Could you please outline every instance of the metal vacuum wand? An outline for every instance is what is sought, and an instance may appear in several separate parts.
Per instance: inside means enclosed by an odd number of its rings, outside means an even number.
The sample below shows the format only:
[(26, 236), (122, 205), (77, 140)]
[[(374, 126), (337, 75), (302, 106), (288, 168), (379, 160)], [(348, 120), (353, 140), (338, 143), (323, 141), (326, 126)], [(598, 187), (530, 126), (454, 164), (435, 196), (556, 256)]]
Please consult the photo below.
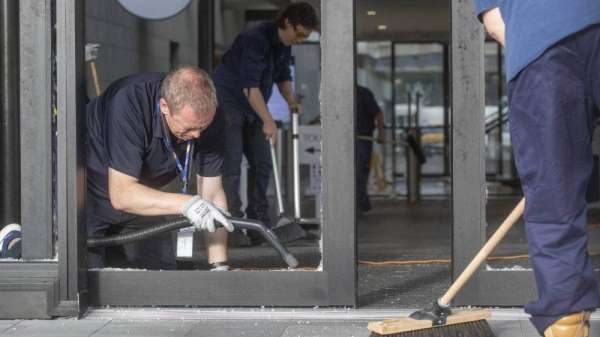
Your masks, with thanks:
[(294, 167), (293, 174), (294, 198), (294, 216), (297, 220), (301, 218), (300, 199), (300, 172), (298, 164), (299, 164), (299, 126), (298, 113), (293, 111), (292, 116), (292, 131), (293, 153), (293, 163)]

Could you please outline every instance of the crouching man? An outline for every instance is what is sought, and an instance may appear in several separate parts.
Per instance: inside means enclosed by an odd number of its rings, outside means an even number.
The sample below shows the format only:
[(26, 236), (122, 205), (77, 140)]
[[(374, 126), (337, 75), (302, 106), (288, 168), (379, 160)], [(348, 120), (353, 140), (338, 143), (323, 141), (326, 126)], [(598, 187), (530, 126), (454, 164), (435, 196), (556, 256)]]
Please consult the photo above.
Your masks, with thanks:
[[(89, 102), (87, 110), (87, 233), (90, 238), (133, 231), (164, 220), (167, 215), (183, 214), (197, 230), (205, 230), (209, 260), (216, 270), (222, 270), (227, 261), (227, 231), (232, 231), (233, 227), (226, 217), (227, 204), (221, 181), (224, 122), (223, 114), (218, 112), (215, 90), (209, 75), (197, 67), (186, 66), (169, 73), (145, 73), (129, 76), (115, 81), (98, 97)], [(146, 240), (127, 244), (122, 247), (127, 266), (138, 268), (167, 270), (176, 268), (175, 253), (171, 232)], [(97, 247), (88, 249), (88, 267), (99, 268), (111, 265), (112, 248)], [(196, 166), (198, 195), (187, 194), (191, 164)], [(168, 193), (159, 189), (177, 178), (181, 180), (182, 193)]]

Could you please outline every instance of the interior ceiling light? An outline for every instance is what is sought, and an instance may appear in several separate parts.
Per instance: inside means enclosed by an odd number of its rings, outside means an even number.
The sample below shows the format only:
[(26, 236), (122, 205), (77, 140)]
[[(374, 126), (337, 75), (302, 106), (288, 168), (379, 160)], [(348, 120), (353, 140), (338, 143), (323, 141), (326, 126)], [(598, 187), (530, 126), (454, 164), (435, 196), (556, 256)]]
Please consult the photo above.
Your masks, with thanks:
[(370, 10), (366, 12), (368, 16), (374, 16), (378, 13), (377, 12), (373, 10)]
[(377, 28), (379, 30), (385, 30), (387, 29), (387, 25), (378, 25)]

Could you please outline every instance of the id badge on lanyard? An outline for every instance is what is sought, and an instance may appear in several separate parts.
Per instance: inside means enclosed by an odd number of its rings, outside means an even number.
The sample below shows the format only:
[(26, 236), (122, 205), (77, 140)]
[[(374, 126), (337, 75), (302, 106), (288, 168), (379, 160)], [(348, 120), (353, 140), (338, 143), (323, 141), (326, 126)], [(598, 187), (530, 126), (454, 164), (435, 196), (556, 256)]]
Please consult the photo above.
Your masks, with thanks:
[(156, 105), (156, 112), (159, 116), (161, 118), (163, 130), (163, 143), (165, 147), (172, 155), (175, 161), (177, 170), (179, 175), (182, 182), (182, 193), (187, 193), (189, 176), (190, 158), (193, 152), (193, 141), (188, 139), (187, 143), (183, 165), (182, 164), (173, 147), (170, 138), (170, 134), (166, 128), (164, 118), (161, 114), (158, 102)]

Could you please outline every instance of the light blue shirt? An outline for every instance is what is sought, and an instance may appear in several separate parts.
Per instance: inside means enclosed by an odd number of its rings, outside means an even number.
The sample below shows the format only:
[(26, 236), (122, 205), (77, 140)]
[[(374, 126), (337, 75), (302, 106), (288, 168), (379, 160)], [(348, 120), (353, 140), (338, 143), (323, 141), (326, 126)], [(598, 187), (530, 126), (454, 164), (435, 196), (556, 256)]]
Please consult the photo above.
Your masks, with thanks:
[(507, 77), (509, 81), (518, 75), (520, 71), (540, 56), (550, 47), (565, 38), (594, 24), (600, 24), (600, 0), (475, 0), (476, 12), (479, 17), (484, 12), (495, 7), (499, 7), (506, 26), (506, 65)]

